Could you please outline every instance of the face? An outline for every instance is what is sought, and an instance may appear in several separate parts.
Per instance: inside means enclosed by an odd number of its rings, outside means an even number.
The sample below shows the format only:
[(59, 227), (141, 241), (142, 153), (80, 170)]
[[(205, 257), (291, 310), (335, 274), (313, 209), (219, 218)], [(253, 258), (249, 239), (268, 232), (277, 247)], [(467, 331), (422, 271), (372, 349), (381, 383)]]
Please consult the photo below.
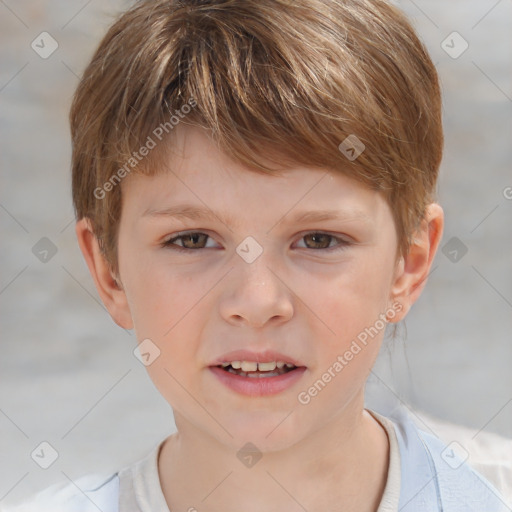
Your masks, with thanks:
[[(361, 406), (365, 381), (378, 353), (385, 326), (385, 314), (395, 312), (391, 295), (397, 239), (392, 213), (384, 197), (339, 173), (299, 166), (270, 176), (249, 171), (220, 153), (201, 129), (179, 126), (175, 153), (169, 160), (169, 170), (153, 177), (130, 175), (123, 183), (123, 208), (119, 231), (119, 274), (138, 342), (144, 341), (148, 372), (156, 387), (173, 408), (178, 430), (190, 428), (206, 433), (223, 443), (238, 447), (250, 440), (263, 451), (290, 446), (331, 422), (349, 418)], [(297, 368), (277, 377), (243, 377), (217, 367), (220, 363), (238, 360), (256, 361), (294, 362)], [(328, 210), (336, 215), (332, 218), (314, 218), (314, 214)], [(203, 217), (196, 212), (205, 208)], [(232, 354), (244, 350), (250, 354)], [(255, 366), (245, 366), (250, 373)]]

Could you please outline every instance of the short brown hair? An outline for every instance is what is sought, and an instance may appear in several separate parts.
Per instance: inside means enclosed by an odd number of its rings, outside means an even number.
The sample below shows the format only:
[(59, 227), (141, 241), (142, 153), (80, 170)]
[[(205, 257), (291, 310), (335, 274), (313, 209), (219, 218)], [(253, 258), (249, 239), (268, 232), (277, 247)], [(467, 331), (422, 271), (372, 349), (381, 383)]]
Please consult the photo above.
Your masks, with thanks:
[[(168, 116), (184, 105), (195, 103), (184, 120), (208, 129), (222, 151), (256, 172), (272, 172), (261, 163), (262, 147), (276, 151), (284, 161), (336, 170), (383, 192), (392, 209), (399, 241), (396, 254), (404, 255), (429, 203), (433, 201), (442, 151), (441, 99), (437, 72), (425, 48), (402, 12), (383, 0), (147, 0), (138, 2), (113, 24), (101, 42), (85, 72), (75, 94), (70, 114), (73, 147), (72, 166), (72, 194), (77, 220), (88, 217), (113, 272), (118, 273), (117, 236), (121, 210), (121, 187), (112, 178), (120, 179), (130, 171), (125, 162), (130, 161), (135, 172), (151, 175), (161, 172), (165, 143), (135, 163), (134, 152), (150, 140), (157, 126), (166, 126), (167, 141), (172, 135)], [(338, 147), (351, 134), (366, 146), (358, 158), (351, 160)]]

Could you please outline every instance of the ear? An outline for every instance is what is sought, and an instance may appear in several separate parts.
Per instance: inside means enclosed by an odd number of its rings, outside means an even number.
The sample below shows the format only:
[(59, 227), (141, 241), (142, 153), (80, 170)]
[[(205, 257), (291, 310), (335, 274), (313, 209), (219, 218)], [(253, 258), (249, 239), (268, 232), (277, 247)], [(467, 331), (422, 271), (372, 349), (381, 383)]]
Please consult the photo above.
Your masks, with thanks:
[(426, 283), (429, 272), (440, 241), (442, 237), (444, 222), (444, 214), (440, 205), (432, 202), (427, 208), (423, 219), (413, 238), (407, 255), (401, 258), (397, 264), (391, 291), (391, 301), (401, 303), (402, 308), (390, 322), (398, 322), (404, 318), (412, 306), (419, 297)]
[(101, 250), (97, 239), (92, 229), (90, 219), (86, 218), (82, 218), (76, 224), (75, 229), (79, 245), (85, 259), (90, 272), (92, 276), (101, 299), (112, 318), (119, 326), (125, 329), (133, 329), (133, 323), (130, 312), (126, 295), (119, 278), (113, 275), (111, 268)]

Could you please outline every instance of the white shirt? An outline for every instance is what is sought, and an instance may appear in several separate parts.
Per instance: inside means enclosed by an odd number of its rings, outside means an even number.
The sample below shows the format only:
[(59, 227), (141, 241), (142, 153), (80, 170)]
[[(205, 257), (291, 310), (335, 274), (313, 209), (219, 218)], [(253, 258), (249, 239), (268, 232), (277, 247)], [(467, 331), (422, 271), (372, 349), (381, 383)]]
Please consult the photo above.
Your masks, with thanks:
[[(0, 509), (5, 512), (98, 512), (98, 508), (103, 512), (170, 512), (161, 487), (158, 470), (158, 457), (164, 441), (162, 441), (143, 459), (110, 475), (88, 475), (77, 480), (72, 484), (65, 482), (50, 487), (38, 494), (31, 500), (8, 510)], [(401, 489), (403, 467), (408, 471), (415, 465), (415, 456), (409, 452), (403, 437), (403, 423), (396, 423), (387, 417), (366, 409), (384, 428), (387, 434), (390, 448), (387, 480), (382, 499), (376, 512), (398, 512), (400, 499), (405, 497), (410, 488)], [(436, 503), (425, 503), (425, 508), (414, 512), (426, 510), (439, 510)], [(195, 504), (191, 501), (189, 510), (201, 510), (200, 503)], [(401, 441), (397, 439), (396, 428), (400, 429)], [(409, 432), (416, 436), (414, 428), (409, 424)], [(408, 487), (411, 481), (408, 473), (407, 474)], [(465, 483), (461, 480), (461, 487)], [(453, 510), (447, 506), (446, 510)], [(477, 460), (473, 458), (473, 463)]]
[[(119, 472), (120, 486), (120, 507), (119, 512), (169, 512), (159, 481), (158, 466), (158, 456), (161, 443), (150, 455), (136, 464)], [(386, 430), (390, 444), (390, 456), (387, 481), (381, 502), (377, 512), (397, 512), (398, 504), (400, 493), (400, 456), (397, 439), (393, 425), (388, 419), (372, 411), (369, 411)], [(200, 503), (195, 504), (191, 501), (190, 508), (201, 509)]]

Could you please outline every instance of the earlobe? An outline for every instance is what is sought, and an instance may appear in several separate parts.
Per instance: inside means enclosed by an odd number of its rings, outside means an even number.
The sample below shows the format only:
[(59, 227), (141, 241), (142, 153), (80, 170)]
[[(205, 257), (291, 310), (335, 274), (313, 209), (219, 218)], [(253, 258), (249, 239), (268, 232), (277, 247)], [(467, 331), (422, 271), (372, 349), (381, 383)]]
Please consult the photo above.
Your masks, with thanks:
[(113, 320), (121, 327), (125, 329), (133, 329), (133, 323), (126, 296), (125, 291), (118, 277), (114, 276), (108, 263), (100, 248), (98, 241), (93, 231), (90, 219), (86, 218), (82, 218), (77, 222), (75, 227), (78, 243), (102, 301), (106, 307)]
[(441, 206), (436, 203), (431, 203), (427, 208), (423, 219), (413, 238), (407, 255), (401, 258), (397, 264), (391, 291), (391, 300), (400, 302), (403, 306), (400, 314), (395, 317), (394, 322), (402, 320), (419, 297), (425, 285), (443, 232), (444, 216)]

